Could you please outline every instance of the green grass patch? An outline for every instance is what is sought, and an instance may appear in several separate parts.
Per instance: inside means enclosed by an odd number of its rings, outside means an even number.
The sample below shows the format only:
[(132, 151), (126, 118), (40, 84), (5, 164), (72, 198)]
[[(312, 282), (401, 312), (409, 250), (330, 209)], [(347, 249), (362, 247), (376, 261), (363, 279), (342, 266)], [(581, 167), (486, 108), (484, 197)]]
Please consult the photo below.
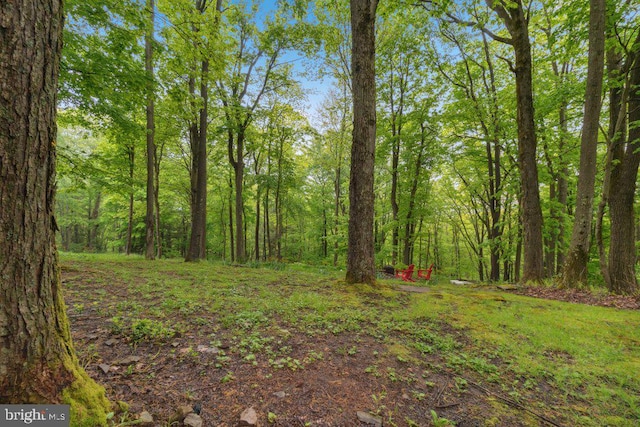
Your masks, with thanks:
[[(488, 287), (430, 284), (428, 293), (406, 293), (395, 289), (396, 281), (383, 281), (377, 286), (344, 284), (341, 271), (294, 264), (256, 264), (241, 266), (207, 262), (185, 263), (181, 260), (146, 261), (142, 258), (110, 255), (61, 254), (62, 264), (73, 277), (81, 275), (83, 280), (68, 280), (65, 284), (69, 291), (82, 293), (88, 276), (107, 283), (92, 296), (94, 302), (73, 307), (77, 311), (85, 311), (90, 307), (99, 307), (111, 322), (110, 332), (130, 336), (132, 342), (169, 340), (180, 329), (206, 327), (234, 343), (229, 353), (218, 355), (216, 367), (222, 369), (229, 358), (238, 357), (246, 364), (266, 363), (271, 369), (303, 369), (311, 363), (319, 364), (325, 356), (318, 350), (310, 349), (299, 359), (291, 355), (291, 336), (295, 334), (324, 335), (326, 340), (346, 334), (377, 341), (384, 349), (364, 372), (372, 377), (410, 384), (413, 380), (396, 368), (383, 367), (382, 361), (393, 361), (401, 366), (417, 366), (416, 372), (431, 370), (449, 374), (458, 392), (464, 393), (471, 388), (468, 379), (498, 386), (504, 395), (516, 401), (534, 400), (533, 408), (545, 412), (540, 400), (553, 401), (555, 410), (572, 425), (596, 426), (605, 425), (632, 426), (640, 423), (640, 312), (589, 306), (524, 297), (496, 291)], [(357, 342), (335, 346), (333, 353), (345, 358), (359, 358), (363, 349)], [(500, 414), (496, 412), (486, 425), (500, 425)], [(235, 376), (230, 370), (220, 382), (232, 382)], [(433, 418), (442, 425), (447, 425), (443, 418)], [(424, 398), (419, 390), (414, 395)]]

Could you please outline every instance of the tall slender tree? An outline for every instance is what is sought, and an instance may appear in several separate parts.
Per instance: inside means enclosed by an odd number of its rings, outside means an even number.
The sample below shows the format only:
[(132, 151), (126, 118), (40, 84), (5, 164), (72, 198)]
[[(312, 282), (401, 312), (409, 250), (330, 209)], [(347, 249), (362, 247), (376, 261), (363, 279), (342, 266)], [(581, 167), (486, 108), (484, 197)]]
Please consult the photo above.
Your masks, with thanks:
[(63, 7), (59, 0), (48, 0), (35, 3), (28, 1), (0, 2), (0, 138), (0, 277), (0, 401), (4, 403), (71, 403), (72, 425), (105, 425), (109, 405), (103, 389), (93, 382), (80, 366), (74, 351), (63, 300), (55, 241), (56, 222), (54, 216), (56, 152), (56, 104), (58, 76), (62, 43)]
[(346, 279), (348, 283), (376, 283), (373, 227), (374, 215), (374, 171), (376, 124), (375, 52), (375, 27), (377, 0), (350, 0), (351, 16), (352, 54), (351, 70), (352, 78), (354, 127), (351, 154), (350, 193), (349, 197), (350, 203), (347, 264)]
[(587, 284), (587, 265), (591, 239), (591, 227), (593, 215), (593, 203), (596, 173), (597, 147), (604, 69), (606, 0), (590, 0), (589, 49), (589, 53), (582, 133), (581, 139), (579, 175), (576, 199), (576, 207), (570, 245), (562, 273), (561, 284), (566, 287), (576, 287)]
[(155, 135), (154, 112), (154, 79), (153, 64), (154, 12), (155, 4), (154, 0), (147, 0), (147, 6), (149, 19), (147, 31), (145, 37), (145, 67), (147, 79), (146, 93), (147, 97), (146, 116), (146, 146), (147, 168), (146, 205), (146, 216), (145, 221), (146, 235), (145, 244), (146, 242), (145, 258), (151, 260), (155, 259), (154, 241), (155, 237), (154, 229), (156, 224), (155, 215), (155, 198), (156, 192), (155, 187), (156, 181), (155, 177), (156, 155)]

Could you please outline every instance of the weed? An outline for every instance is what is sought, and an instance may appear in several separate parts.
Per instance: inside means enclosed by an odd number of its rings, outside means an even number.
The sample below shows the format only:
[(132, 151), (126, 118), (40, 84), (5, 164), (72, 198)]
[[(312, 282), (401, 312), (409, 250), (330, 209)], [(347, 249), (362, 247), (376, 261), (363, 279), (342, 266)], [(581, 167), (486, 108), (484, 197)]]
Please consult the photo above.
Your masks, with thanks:
[(229, 371), (228, 371), (226, 375), (221, 378), (220, 382), (223, 384), (233, 381), (235, 378), (233, 372)]
[(434, 427), (450, 427), (455, 426), (454, 422), (442, 417), (439, 417), (437, 413), (433, 410), (431, 410), (432, 423)]
[(137, 319), (132, 322), (131, 329), (131, 338), (135, 344), (144, 340), (163, 340), (172, 338), (176, 333), (170, 328), (165, 326), (162, 322), (149, 319)]
[(378, 369), (377, 365), (371, 365), (366, 368), (365, 369), (365, 373), (369, 373), (373, 375), (375, 377), (380, 377), (381, 375), (378, 370)]
[(422, 392), (418, 390), (413, 390), (412, 393), (413, 398), (419, 401), (423, 401), (426, 397), (426, 393)]
[(454, 381), (455, 383), (456, 388), (459, 392), (463, 392), (467, 390), (468, 386), (468, 383), (466, 379), (459, 377), (455, 377)]
[(124, 321), (122, 317), (118, 316), (115, 316), (110, 319), (110, 326), (109, 328), (111, 333), (115, 335), (119, 335), (123, 333), (125, 328)]
[(392, 382), (396, 382), (401, 380), (400, 376), (399, 376), (394, 368), (390, 367), (388, 367), (387, 370), (387, 376)]
[(378, 394), (373, 394), (371, 395), (373, 402), (375, 410), (372, 412), (376, 415), (381, 415), (386, 408), (386, 404), (382, 404), (386, 397), (386, 393), (387, 392), (383, 391)]

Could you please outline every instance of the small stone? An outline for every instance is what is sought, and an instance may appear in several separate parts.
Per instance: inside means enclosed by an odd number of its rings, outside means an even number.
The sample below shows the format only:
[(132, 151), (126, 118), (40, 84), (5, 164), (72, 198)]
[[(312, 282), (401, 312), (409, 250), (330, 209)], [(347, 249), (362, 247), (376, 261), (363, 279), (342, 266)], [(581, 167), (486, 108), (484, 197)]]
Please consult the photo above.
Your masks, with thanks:
[(357, 414), (358, 419), (362, 422), (377, 427), (382, 427), (382, 420), (380, 417), (374, 416), (366, 412), (360, 411), (358, 411)]
[(154, 423), (152, 415), (148, 412), (144, 411), (140, 413), (139, 417), (140, 425), (145, 426), (150, 426)]
[(280, 399), (284, 398), (286, 395), (287, 394), (283, 391), (280, 391), (273, 393), (274, 396)]
[(99, 368), (103, 371), (104, 374), (107, 374), (110, 370), (111, 366), (107, 364), (98, 364)]
[(179, 346), (180, 344), (179, 342), (175, 341), (171, 343), (171, 346), (175, 348)]
[(119, 340), (111, 338), (113, 339), (106, 340), (104, 344), (108, 346), (112, 346), (118, 342), (118, 341)]
[(197, 351), (202, 353), (211, 354), (215, 354), (219, 353), (219, 350), (215, 347), (208, 347), (204, 345), (198, 345), (197, 347)]
[(130, 365), (130, 364), (139, 362), (141, 358), (138, 356), (127, 356), (127, 357), (123, 359), (118, 363), (121, 365)]
[(244, 410), (240, 416), (240, 420), (238, 424), (239, 427), (253, 427), (257, 426), (258, 421), (256, 411), (251, 407)]
[(184, 426), (195, 427), (202, 427), (203, 423), (203, 421), (201, 417), (200, 416), (193, 413), (189, 413), (185, 418), (183, 422)]
[(98, 338), (99, 335), (97, 334), (89, 334), (88, 336), (87, 334), (87, 339), (93, 340)]

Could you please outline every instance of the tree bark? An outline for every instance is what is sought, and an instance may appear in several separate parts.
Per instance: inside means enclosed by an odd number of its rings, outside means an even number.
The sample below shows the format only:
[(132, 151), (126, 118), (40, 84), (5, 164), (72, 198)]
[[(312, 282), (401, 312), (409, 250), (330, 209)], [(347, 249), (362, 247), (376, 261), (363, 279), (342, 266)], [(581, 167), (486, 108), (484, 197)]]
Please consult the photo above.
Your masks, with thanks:
[(129, 194), (128, 217), (128, 221), (126, 239), (126, 244), (125, 251), (126, 255), (130, 255), (132, 251), (132, 237), (133, 225), (134, 203), (134, 194), (133, 187), (135, 159), (135, 149), (132, 145), (127, 148), (129, 164)]
[(375, 269), (373, 225), (374, 219), (374, 169), (376, 122), (375, 53), (375, 23), (377, 0), (351, 0), (352, 68), (353, 107), (354, 123), (351, 156), (350, 193), (350, 206), (346, 282), (351, 283), (375, 283), (376, 276)]
[(94, 383), (79, 365), (73, 346), (62, 293), (55, 242), (56, 222), (54, 216), (56, 140), (56, 97), (62, 40), (63, 6), (59, 0), (0, 2), (0, 243), (0, 378), (0, 403), (70, 403), (73, 425), (105, 425), (109, 405), (103, 388)]
[(640, 162), (640, 107), (640, 33), (633, 45), (636, 49), (631, 52), (629, 57), (630, 69), (628, 104), (628, 138), (625, 144), (617, 144), (613, 149), (613, 164), (611, 173), (609, 207), (611, 220), (611, 228), (609, 258), (609, 282), (610, 291), (617, 294), (635, 294), (640, 290), (635, 272), (636, 255), (635, 238), (635, 222), (634, 203), (638, 170)]
[(202, 103), (199, 112), (199, 118), (198, 123), (193, 123), (191, 127), (192, 157), (191, 183), (192, 197), (192, 219), (190, 241), (185, 261), (197, 261), (206, 258), (206, 217), (207, 195), (207, 135), (208, 113), (208, 87), (207, 80), (209, 60), (202, 60), (201, 71), (200, 96)]
[(539, 185), (536, 154), (537, 146), (537, 141), (535, 129), (533, 95), (531, 46), (528, 33), (528, 18), (525, 14), (521, 0), (510, 2), (506, 6), (492, 0), (486, 0), (489, 7), (493, 9), (504, 22), (511, 37), (508, 41), (514, 48), (517, 109), (518, 139), (518, 164), (520, 172), (522, 200), (523, 252), (524, 263), (521, 282), (539, 282), (544, 278), (542, 225), (542, 212), (539, 193)]
[(571, 288), (587, 285), (587, 265), (589, 256), (596, 172), (597, 148), (603, 79), (605, 43), (605, 14), (606, 4), (605, 0), (590, 0), (589, 46), (587, 84), (585, 95), (584, 118), (582, 129), (579, 173), (574, 222), (570, 244), (560, 281), (561, 286)]
[(156, 149), (155, 140), (154, 108), (153, 65), (153, 42), (154, 20), (154, 0), (147, 0), (147, 5), (149, 16), (149, 27), (145, 36), (145, 68), (147, 81), (146, 131), (147, 182), (146, 191), (146, 209), (145, 226), (146, 230), (145, 249), (145, 259), (150, 260), (155, 259), (154, 241), (155, 237), (155, 176), (154, 178), (155, 168)]

